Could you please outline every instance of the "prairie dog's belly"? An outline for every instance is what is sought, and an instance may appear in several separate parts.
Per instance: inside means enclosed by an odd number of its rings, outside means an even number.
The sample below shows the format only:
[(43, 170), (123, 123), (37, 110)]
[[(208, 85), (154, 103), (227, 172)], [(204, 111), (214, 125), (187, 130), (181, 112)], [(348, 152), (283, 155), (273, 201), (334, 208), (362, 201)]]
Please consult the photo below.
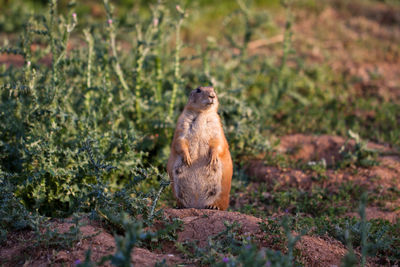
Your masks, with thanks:
[(215, 166), (209, 166), (210, 158), (210, 147), (209, 143), (211, 139), (217, 137), (221, 132), (219, 121), (206, 116), (199, 116), (193, 120), (185, 137), (189, 142), (189, 152), (192, 162), (191, 166), (185, 165), (181, 156), (178, 156), (173, 168), (173, 176), (175, 192), (181, 203), (186, 207), (203, 208), (214, 203), (218, 198), (221, 192), (222, 166), (220, 159)]
[(214, 203), (218, 198), (221, 192), (222, 164), (220, 160), (219, 160), (214, 168), (209, 166), (207, 158), (203, 158), (194, 162), (189, 166), (185, 165), (181, 157), (178, 157), (174, 165), (173, 170), (174, 189), (177, 197), (186, 208), (203, 208)]

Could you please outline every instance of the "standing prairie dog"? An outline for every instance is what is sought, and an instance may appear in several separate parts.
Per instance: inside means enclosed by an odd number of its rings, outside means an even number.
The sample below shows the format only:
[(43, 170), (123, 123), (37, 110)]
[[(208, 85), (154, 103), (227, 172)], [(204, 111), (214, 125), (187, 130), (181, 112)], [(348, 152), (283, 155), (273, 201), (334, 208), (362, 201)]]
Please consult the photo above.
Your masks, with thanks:
[(219, 102), (213, 87), (199, 87), (191, 92), (189, 98), (188, 102), (178, 120), (171, 148), (171, 154), (168, 161), (167, 170), (171, 180), (174, 195), (178, 201), (178, 206), (188, 208), (202, 208), (225, 210), (229, 207), (229, 195), (231, 187), (231, 182), (233, 170), (231, 157), (228, 144), (224, 134), (220, 118), (217, 112)]

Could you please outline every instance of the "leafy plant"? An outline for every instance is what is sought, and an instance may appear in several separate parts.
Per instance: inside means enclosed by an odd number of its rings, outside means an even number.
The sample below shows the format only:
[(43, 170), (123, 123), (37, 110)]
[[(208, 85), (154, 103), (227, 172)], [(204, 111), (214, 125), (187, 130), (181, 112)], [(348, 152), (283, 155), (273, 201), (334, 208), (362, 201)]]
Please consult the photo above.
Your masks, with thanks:
[(19, 230), (29, 228), (33, 228), (35, 221), (35, 216), (27, 210), (18, 197), (15, 196), (15, 185), (11, 183), (13, 175), (2, 172), (0, 174), (0, 244), (7, 239), (8, 232), (11, 230)]
[(35, 242), (32, 246), (37, 247), (51, 248), (59, 250), (64, 249), (70, 249), (79, 241), (86, 238), (90, 238), (92, 236), (83, 236), (80, 231), (80, 227), (84, 225), (81, 220), (79, 216), (75, 215), (71, 221), (72, 225), (70, 226), (68, 231), (60, 233), (57, 229), (52, 229), (51, 224), (47, 222), (45, 218), (41, 217), (37, 217), (34, 224), (33, 228), (35, 235)]
[[(285, 217), (279, 224), (279, 231), (282, 231), (286, 245), (287, 254), (283, 254), (279, 251), (263, 248), (260, 249), (258, 245), (254, 242), (250, 236), (244, 236), (239, 234), (240, 226), (237, 222), (231, 223), (225, 222), (226, 229), (216, 235), (209, 237), (207, 246), (203, 248), (198, 247), (194, 242), (176, 243), (177, 248), (191, 259), (197, 259), (193, 261), (202, 264), (209, 264), (213, 266), (292, 266), (295, 261), (293, 252), (295, 244), (300, 240), (301, 235), (293, 236), (290, 229), (288, 218)], [(261, 224), (261, 229), (267, 232), (268, 238), (270, 237), (269, 224)]]
[(348, 143), (348, 139), (345, 143), (340, 149), (339, 153), (341, 154), (342, 160), (338, 164), (340, 169), (341, 168), (353, 165), (364, 167), (374, 166), (380, 164), (376, 159), (378, 154), (375, 150), (367, 148), (367, 142), (362, 140), (358, 134), (350, 130), (347, 132), (351, 139), (355, 141), (355, 145), (353, 150), (351, 149), (346, 149)]

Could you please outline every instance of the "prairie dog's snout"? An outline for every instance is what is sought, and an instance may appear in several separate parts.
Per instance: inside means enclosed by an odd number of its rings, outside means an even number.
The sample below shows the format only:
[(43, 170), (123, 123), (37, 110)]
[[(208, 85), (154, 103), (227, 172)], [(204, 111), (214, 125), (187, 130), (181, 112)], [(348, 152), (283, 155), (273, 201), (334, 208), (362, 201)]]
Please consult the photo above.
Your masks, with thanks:
[(209, 99), (209, 103), (207, 104), (214, 104), (214, 100), (216, 97), (216, 96), (215, 92), (210, 92), (208, 96)]

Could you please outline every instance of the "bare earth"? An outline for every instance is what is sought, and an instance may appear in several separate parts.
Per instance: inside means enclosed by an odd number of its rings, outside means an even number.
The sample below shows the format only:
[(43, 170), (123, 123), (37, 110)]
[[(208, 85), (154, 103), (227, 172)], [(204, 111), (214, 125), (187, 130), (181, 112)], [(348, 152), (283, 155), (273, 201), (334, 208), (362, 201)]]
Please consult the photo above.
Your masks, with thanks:
[[(88, 225), (81, 228), (82, 236), (87, 237), (77, 243), (72, 249), (57, 251), (49, 249), (47, 250), (32, 250), (29, 245), (29, 238), (33, 235), (28, 232), (15, 233), (6, 244), (0, 248), (0, 262), (5, 266), (25, 265), (26, 266), (47, 266), (51, 263), (54, 266), (73, 266), (77, 260), (84, 261), (86, 251), (90, 248), (92, 252), (92, 260), (99, 261), (101, 257), (115, 252), (115, 246), (114, 237), (103, 229), (94, 223), (89, 223)], [(169, 209), (165, 211), (167, 217), (179, 217), (184, 223), (184, 229), (178, 235), (178, 241), (182, 242), (187, 241), (199, 241), (199, 247), (205, 246), (208, 237), (218, 234), (225, 229), (224, 222), (237, 222), (241, 225), (240, 229), (244, 235), (250, 236), (262, 243), (262, 234), (258, 224), (263, 220), (255, 217), (234, 212), (230, 212), (207, 210), (186, 209), (182, 210)], [(297, 245), (304, 263), (311, 264), (308, 266), (323, 266), (338, 265), (346, 250), (340, 242), (328, 239), (323, 239), (319, 237), (303, 236), (301, 241)], [(165, 260), (168, 265), (172, 265), (180, 263), (191, 263), (190, 259), (186, 259), (177, 253), (160, 254), (141, 248), (135, 248), (132, 252), (132, 264), (139, 266), (154, 266), (155, 263)], [(55, 221), (53, 224), (60, 233), (67, 231), (72, 224), (68, 223), (59, 223)], [(24, 254), (27, 254), (33, 259), (28, 262), (24, 262)]]

